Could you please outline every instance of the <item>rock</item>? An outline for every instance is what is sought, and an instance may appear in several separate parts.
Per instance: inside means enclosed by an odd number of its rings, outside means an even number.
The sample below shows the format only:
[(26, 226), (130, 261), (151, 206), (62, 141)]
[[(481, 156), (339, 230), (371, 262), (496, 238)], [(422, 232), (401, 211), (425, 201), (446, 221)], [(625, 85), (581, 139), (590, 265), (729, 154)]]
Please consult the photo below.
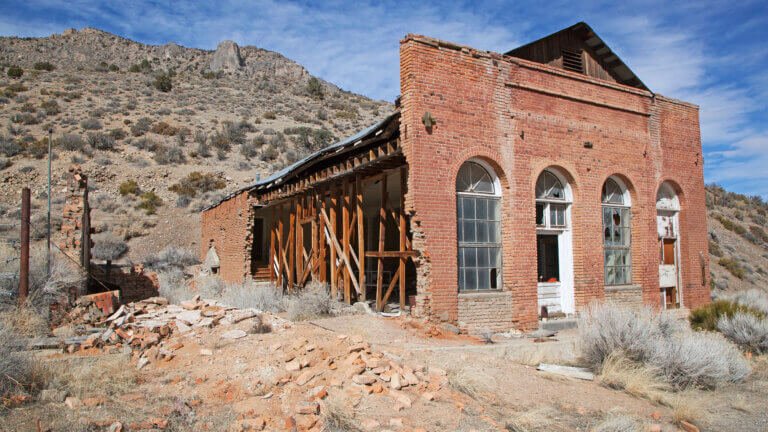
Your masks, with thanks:
[(309, 402), (303, 401), (298, 404), (296, 408), (296, 412), (300, 414), (319, 414), (320, 410), (319, 404), (315, 402)]
[(70, 409), (74, 409), (79, 407), (83, 405), (80, 399), (75, 397), (67, 397), (64, 402), (66, 406)]
[(439, 325), (442, 329), (448, 332), (455, 334), (459, 334), (460, 331), (458, 327), (454, 325), (447, 323), (443, 323)]
[(376, 314), (366, 302), (357, 302), (352, 305), (353, 309), (358, 312), (361, 313), (372, 315), (376, 315)]
[(375, 380), (377, 379), (372, 376), (368, 375), (357, 375), (353, 377), (353, 382), (360, 385), (368, 385), (372, 384), (377, 381)]
[(400, 378), (400, 374), (395, 373), (391, 376), (390, 383), (390, 388), (397, 390), (399, 390), (402, 386)]
[(324, 386), (315, 386), (309, 393), (310, 399), (322, 399), (324, 398), (329, 394)]
[(389, 425), (393, 427), (402, 427), (403, 425), (403, 418), (399, 417), (395, 418), (391, 418), (389, 421)]
[(63, 402), (67, 396), (67, 392), (61, 391), (54, 389), (47, 389), (42, 391), (41, 392), (39, 398), (41, 401), (50, 402)]
[(191, 325), (195, 325), (200, 321), (201, 315), (200, 311), (196, 310), (186, 310), (176, 315), (177, 321), (182, 321), (186, 324)]
[(214, 317), (218, 315), (222, 312), (224, 311), (224, 309), (218, 306), (207, 306), (202, 308), (201, 312), (202, 316), (209, 317)]
[(144, 357), (145, 358), (140, 358), (137, 364), (137, 370), (140, 370), (148, 364), (150, 360), (148, 358)]
[(409, 407), (413, 404), (412, 403), (409, 397), (404, 393), (399, 391), (391, 390), (390, 389), (389, 394), (389, 395), (394, 398), (397, 402), (401, 404), (405, 407)]
[(286, 363), (286, 370), (289, 371), (297, 371), (301, 369), (300, 361), (295, 359)]
[(419, 382), (419, 380), (414, 373), (410, 371), (406, 371), (404, 374), (404, 383), (407, 385), (417, 385)]
[(361, 420), (361, 424), (365, 430), (374, 430), (378, 428), (379, 428), (380, 424), (381, 423), (373, 419), (367, 418)]
[(200, 354), (205, 356), (209, 356), (213, 355), (213, 352), (209, 349), (201, 349), (200, 352)]
[(112, 423), (109, 427), (107, 431), (110, 432), (122, 432), (123, 430), (123, 426), (121, 422), (117, 421), (117, 422)]
[(308, 370), (299, 375), (300, 376), (296, 379), (295, 383), (300, 386), (302, 386), (309, 382), (316, 374), (316, 372), (312, 370)]
[(197, 302), (189, 301), (183, 301), (179, 303), (180, 306), (186, 310), (193, 310), (197, 309), (198, 305)]
[(226, 40), (219, 43), (213, 57), (213, 60), (210, 68), (212, 72), (227, 71), (237, 71), (243, 64), (242, 59), (240, 56), (238, 45), (232, 41)]
[(233, 329), (222, 333), (222, 337), (226, 339), (237, 339), (245, 337), (247, 334), (245, 331), (237, 329)]
[(426, 401), (431, 401), (435, 400), (435, 396), (433, 393), (429, 392), (426, 392), (421, 395), (423, 399), (428, 400)]
[(699, 428), (696, 426), (688, 422), (684, 421), (680, 421), (680, 427), (686, 432), (699, 432)]
[(184, 334), (189, 332), (193, 329), (186, 324), (180, 321), (175, 322), (177, 330), (180, 334)]

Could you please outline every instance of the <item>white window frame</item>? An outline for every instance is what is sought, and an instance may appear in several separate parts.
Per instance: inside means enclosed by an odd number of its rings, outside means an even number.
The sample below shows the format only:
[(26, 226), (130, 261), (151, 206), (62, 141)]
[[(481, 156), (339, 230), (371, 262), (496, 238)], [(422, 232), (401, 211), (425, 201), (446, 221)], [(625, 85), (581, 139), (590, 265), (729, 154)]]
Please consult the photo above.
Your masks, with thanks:
[[(503, 266), (502, 249), (502, 236), (501, 215), (502, 211), (501, 206), (501, 186), (500, 181), (494, 169), (488, 163), (481, 159), (471, 158), (463, 163), (459, 171), (468, 163), (475, 163), (484, 169), (488, 174), (492, 182), (493, 188), (493, 193), (483, 193), (456, 191), (457, 219), (457, 224), (456, 228), (457, 236), (457, 254), (462, 254), (465, 248), (481, 248), (496, 249), (499, 256), (499, 262), (497, 276), (496, 287), (488, 289), (470, 289), (464, 288), (464, 284), (462, 280), (462, 271), (471, 268), (480, 268), (479, 266), (471, 267), (463, 266), (461, 257), (457, 255), (457, 272), (458, 288), (459, 292), (465, 293), (489, 291), (494, 292), (499, 291), (503, 289), (503, 283), (502, 270)], [(458, 223), (461, 222), (458, 211), (459, 199), (464, 197), (495, 200), (499, 209), (499, 218), (495, 222), (499, 223), (498, 242), (466, 242), (460, 241), (458, 227)]]
[[(549, 169), (543, 171), (536, 180), (536, 186), (542, 176), (551, 175), (558, 181), (563, 192), (563, 199), (556, 198), (536, 197), (535, 201), (537, 208), (540, 203), (543, 207), (543, 212), (542, 225), (537, 224), (537, 231), (544, 233), (549, 232), (557, 233), (568, 229), (568, 213), (571, 203), (571, 196), (569, 183), (557, 172)], [(551, 213), (549, 208), (553, 205), (559, 205), (563, 206), (563, 225), (554, 225), (550, 219)]]
[[(621, 179), (615, 176), (609, 176), (604, 182), (600, 192), (601, 200), (601, 236), (603, 247), (604, 281), (604, 286), (616, 286), (631, 285), (633, 280), (632, 249), (632, 229), (631, 198), (627, 186)], [(626, 210), (626, 227), (628, 232), (627, 241), (627, 245), (623, 246), (606, 244), (605, 237), (605, 209)], [(609, 267), (624, 267), (627, 271), (625, 279), (620, 283), (608, 283), (608, 273), (607, 254), (614, 251), (625, 251), (627, 258), (627, 264), (622, 266), (613, 265)], [(610, 180), (613, 181), (618, 187), (621, 192), (622, 199), (622, 203), (615, 203), (605, 202), (603, 198), (603, 191)]]

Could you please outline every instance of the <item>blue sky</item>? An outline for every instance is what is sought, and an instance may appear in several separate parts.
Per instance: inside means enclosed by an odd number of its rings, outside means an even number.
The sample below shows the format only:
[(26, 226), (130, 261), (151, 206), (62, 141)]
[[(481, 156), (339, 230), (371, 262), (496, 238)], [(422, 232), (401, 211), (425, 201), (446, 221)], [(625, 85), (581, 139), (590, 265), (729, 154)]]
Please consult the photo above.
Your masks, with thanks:
[(411, 3), (383, 1), (274, 1), (242, 2), (122, 1), (44, 0), (23, 2), (0, 1), (0, 35), (44, 36), (70, 28), (95, 27), (144, 43), (161, 44), (173, 41), (185, 46), (214, 49), (220, 40), (231, 39), (242, 45), (253, 45), (281, 53), (303, 64), (312, 73), (349, 90), (371, 97), (392, 101), (399, 91), (398, 40), (408, 33), (419, 33), (501, 53), (580, 21), (587, 21), (653, 91), (700, 105), (706, 182), (717, 182), (734, 191), (768, 198), (768, 77), (768, 1), (727, 2), (693, 1), (635, 1), (622, 3), (611, 1), (522, 1), (452, 2), (425, 0)]

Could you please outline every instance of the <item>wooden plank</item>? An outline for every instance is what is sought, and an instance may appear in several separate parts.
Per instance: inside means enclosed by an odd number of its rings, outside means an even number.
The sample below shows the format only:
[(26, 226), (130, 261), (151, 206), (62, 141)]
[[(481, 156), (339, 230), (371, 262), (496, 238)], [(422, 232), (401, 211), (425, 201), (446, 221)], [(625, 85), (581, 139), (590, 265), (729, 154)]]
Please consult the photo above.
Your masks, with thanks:
[(289, 222), (288, 245), (288, 256), (289, 260), (288, 269), (288, 288), (289, 292), (293, 292), (296, 258), (295, 252), (296, 246), (295, 226), (296, 212), (296, 207), (292, 202), (289, 206)]
[(589, 369), (578, 367), (563, 366), (551, 364), (542, 363), (538, 366), (537, 370), (578, 379), (593, 381), (594, 379), (594, 374)]
[[(325, 209), (321, 209), (321, 214), (327, 225), (329, 229), (329, 236), (333, 244), (333, 247), (338, 251), (342, 261), (345, 265), (350, 273), (352, 273), (352, 268), (350, 263), (348, 259), (341, 253), (342, 249), (338, 242), (334, 232), (331, 229), (327, 214), (326, 215)], [(360, 288), (357, 284), (356, 280), (352, 277), (351, 281), (356, 290), (359, 295), (360, 292)]]
[[(335, 233), (337, 225), (337, 216), (338, 198), (336, 189), (334, 188), (331, 193), (330, 202), (330, 221), (326, 221), (329, 226), (330, 224), (329, 231), (333, 241), (336, 242), (337, 240)], [(331, 248), (330, 252), (331, 278), (330, 290), (332, 298), (337, 299), (337, 292), (338, 288), (336, 274), (337, 276), (337, 251), (335, 248)]]
[(362, 291), (360, 298), (361, 301), (366, 301), (365, 268), (365, 248), (364, 225), (363, 196), (363, 185), (359, 176), (356, 176), (355, 182), (356, 186), (356, 207), (357, 225), (358, 247), (358, 255), (360, 258), (357, 263), (359, 272), (358, 277), (359, 278), (358, 283)]
[[(326, 263), (327, 252), (326, 241), (324, 233), (325, 229), (325, 224), (324, 220), (320, 219), (319, 222), (318, 232), (317, 232), (320, 245), (318, 250), (320, 258), (318, 264), (319, 265), (320, 281), (324, 283), (328, 283), (327, 274), (327, 261)], [(322, 187), (319, 192), (316, 205), (319, 212), (325, 208), (325, 187)]]
[(281, 252), (278, 256), (278, 284), (282, 291), (283, 287), (283, 282), (284, 254), (282, 253), (284, 246), (284, 237), (283, 235), (284, 231), (282, 213), (283, 215), (283, 205), (281, 204), (278, 208), (278, 248)]
[(304, 251), (303, 246), (303, 226), (299, 223), (299, 219), (303, 216), (303, 204), (304, 196), (300, 194), (297, 200), (296, 214), (294, 219), (295, 229), (295, 256), (296, 282), (300, 277), (301, 270), (304, 268), (303, 261), (303, 255)]
[[(350, 248), (350, 231), (349, 224), (350, 220), (351, 192), (350, 185), (347, 179), (345, 179), (343, 185), (342, 227), (342, 244), (343, 254), (349, 262)], [(346, 271), (343, 276), (344, 302), (351, 305), (350, 279), (353, 275), (352, 272)]]
[[(382, 299), (382, 304), (386, 304), (392, 292), (394, 287), (397, 283), (401, 276), (399, 269), (398, 269), (391, 281), (387, 289), (387, 290)], [(401, 312), (402, 310), (402, 305), (401, 307)]]
[(270, 248), (269, 257), (268, 261), (270, 270), (270, 282), (274, 284), (276, 281), (277, 275), (273, 265), (275, 256), (275, 252), (276, 222), (275, 216), (276, 212), (274, 206), (272, 209), (272, 222), (270, 230)]
[[(379, 231), (378, 248), (379, 252), (384, 252), (385, 244), (385, 234), (386, 228), (385, 223), (388, 204), (387, 179), (387, 176), (385, 176), (381, 179), (380, 186), (380, 194)], [(376, 304), (377, 311), (381, 312), (383, 310), (382, 295), (383, 273), (383, 261), (382, 257), (378, 257), (377, 266)]]
[(365, 252), (365, 256), (371, 258), (409, 258), (419, 256), (418, 252), (411, 250), (406, 250), (404, 251), (369, 251)]
[[(407, 171), (405, 167), (400, 168), (400, 200), (398, 213), (399, 217), (399, 221), (398, 225), (399, 229), (399, 242), (400, 252), (406, 252), (407, 229), (405, 215), (405, 191), (407, 188)], [(399, 274), (399, 289), (400, 311), (404, 311), (405, 306), (406, 286), (405, 279), (406, 257), (401, 255), (398, 272)]]

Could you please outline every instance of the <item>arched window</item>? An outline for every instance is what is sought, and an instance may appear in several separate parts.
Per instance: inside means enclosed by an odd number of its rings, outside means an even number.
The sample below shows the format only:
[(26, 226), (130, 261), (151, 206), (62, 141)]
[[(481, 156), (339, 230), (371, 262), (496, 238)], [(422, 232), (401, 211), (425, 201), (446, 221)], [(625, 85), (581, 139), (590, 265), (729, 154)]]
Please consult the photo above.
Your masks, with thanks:
[(609, 177), (603, 185), (602, 194), (602, 210), (604, 250), (604, 281), (606, 285), (625, 285), (631, 283), (632, 279), (631, 250), (631, 230), (630, 211), (631, 203), (627, 189), (621, 180), (615, 177)]
[(456, 182), (457, 204), (458, 271), (459, 290), (463, 291), (496, 289), (501, 288), (501, 216), (499, 183), (492, 170), (482, 162), (472, 160), (464, 163), (458, 173)]
[(567, 204), (565, 190), (561, 181), (555, 174), (545, 169), (539, 177), (536, 184), (536, 223), (537, 227), (546, 228), (565, 228), (567, 223), (566, 218), (566, 210)]

